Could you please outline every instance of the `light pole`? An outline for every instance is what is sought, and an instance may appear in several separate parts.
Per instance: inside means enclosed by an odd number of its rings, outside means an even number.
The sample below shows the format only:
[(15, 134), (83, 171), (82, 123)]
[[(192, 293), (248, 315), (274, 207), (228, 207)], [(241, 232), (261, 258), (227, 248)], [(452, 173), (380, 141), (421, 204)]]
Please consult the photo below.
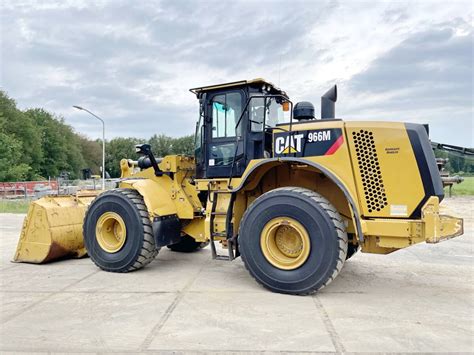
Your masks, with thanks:
[(96, 118), (102, 122), (103, 133), (102, 136), (102, 190), (105, 190), (105, 124), (104, 120), (92, 112), (82, 107), (74, 105), (73, 108), (84, 111), (88, 112), (88, 113)]

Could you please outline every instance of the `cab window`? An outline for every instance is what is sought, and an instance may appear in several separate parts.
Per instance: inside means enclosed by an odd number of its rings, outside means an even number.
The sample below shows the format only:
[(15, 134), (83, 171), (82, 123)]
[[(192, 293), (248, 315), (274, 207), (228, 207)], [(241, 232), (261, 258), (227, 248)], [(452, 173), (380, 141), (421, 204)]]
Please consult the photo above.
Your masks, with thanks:
[[(242, 109), (242, 98), (240, 93), (236, 92), (233, 92), (215, 96), (212, 100), (212, 138), (218, 138), (235, 137), (236, 133), (236, 125), (241, 115)], [(237, 132), (240, 136), (240, 123)]]
[(264, 126), (274, 127), (278, 124), (285, 123), (289, 122), (289, 113), (285, 112), (281, 104), (274, 98), (254, 98), (251, 102), (250, 109), (250, 113), (251, 131), (256, 132), (260, 132), (264, 130)]

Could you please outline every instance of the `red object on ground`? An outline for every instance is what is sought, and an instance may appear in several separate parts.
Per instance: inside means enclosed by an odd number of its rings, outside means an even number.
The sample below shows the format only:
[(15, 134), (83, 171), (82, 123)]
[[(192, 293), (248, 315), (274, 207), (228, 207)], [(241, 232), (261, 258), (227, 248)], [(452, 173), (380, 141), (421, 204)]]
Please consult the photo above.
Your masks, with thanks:
[(26, 193), (28, 195), (34, 194), (35, 188), (39, 187), (43, 188), (48, 188), (52, 190), (57, 190), (58, 184), (56, 180), (49, 181), (36, 181), (14, 182), (0, 182), (0, 196), (17, 195), (23, 195)]

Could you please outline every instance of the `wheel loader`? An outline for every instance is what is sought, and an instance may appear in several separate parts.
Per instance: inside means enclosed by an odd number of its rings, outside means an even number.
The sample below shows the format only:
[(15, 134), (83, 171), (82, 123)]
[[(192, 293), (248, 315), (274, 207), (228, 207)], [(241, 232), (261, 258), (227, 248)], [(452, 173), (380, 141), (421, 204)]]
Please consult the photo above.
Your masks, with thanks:
[[(81, 257), (87, 252), (94, 263), (102, 270), (121, 273), (137, 270), (149, 264), (165, 246), (174, 251), (191, 252), (209, 244), (213, 259), (232, 260), (240, 256), (247, 269), (257, 282), (275, 292), (304, 295), (316, 292), (330, 283), (340, 272), (346, 260), (359, 250), (366, 253), (387, 254), (421, 242), (434, 243), (461, 235), (463, 231), (463, 220), (441, 214), (439, 205), (444, 196), (442, 184), (428, 136), (428, 126), (412, 123), (365, 121), (345, 121), (335, 118), (336, 86), (321, 97), (321, 117), (316, 119), (314, 106), (308, 102), (293, 103), (285, 92), (261, 78), (190, 89), (199, 101), (199, 117), (196, 127), (194, 157), (178, 155), (156, 158), (148, 144), (137, 145), (138, 160), (121, 159), (121, 178), (117, 188), (96, 194), (86, 191), (73, 196), (50, 196), (33, 203), (26, 218), (14, 261), (41, 263), (67, 256)], [(215, 248), (218, 241), (224, 248)]]

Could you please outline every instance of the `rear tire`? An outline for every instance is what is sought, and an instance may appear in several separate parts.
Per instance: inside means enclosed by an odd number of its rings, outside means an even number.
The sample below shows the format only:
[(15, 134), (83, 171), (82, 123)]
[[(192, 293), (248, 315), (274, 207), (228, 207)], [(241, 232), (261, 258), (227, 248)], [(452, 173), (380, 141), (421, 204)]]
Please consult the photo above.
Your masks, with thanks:
[[(342, 268), (347, 255), (348, 240), (343, 221), (336, 209), (329, 201), (314, 191), (297, 187), (286, 187), (273, 190), (264, 194), (255, 200), (245, 213), (240, 226), (239, 237), (239, 244), (242, 260), (252, 276), (265, 287), (275, 292), (291, 294), (304, 295), (313, 293), (328, 285), (338, 274)], [(299, 236), (301, 243), (297, 242)]]
[(177, 252), (189, 253), (203, 248), (207, 246), (209, 243), (203, 242), (199, 242), (195, 241), (195, 239), (187, 235), (184, 236), (180, 238), (182, 239), (178, 243), (166, 246), (171, 250)]
[(112, 272), (129, 272), (142, 268), (151, 262), (158, 253), (160, 248), (156, 248), (152, 232), (152, 227), (147, 208), (142, 197), (135, 189), (115, 189), (104, 192), (91, 203), (86, 213), (83, 228), (84, 239), (86, 248), (93, 262), (101, 269)]

